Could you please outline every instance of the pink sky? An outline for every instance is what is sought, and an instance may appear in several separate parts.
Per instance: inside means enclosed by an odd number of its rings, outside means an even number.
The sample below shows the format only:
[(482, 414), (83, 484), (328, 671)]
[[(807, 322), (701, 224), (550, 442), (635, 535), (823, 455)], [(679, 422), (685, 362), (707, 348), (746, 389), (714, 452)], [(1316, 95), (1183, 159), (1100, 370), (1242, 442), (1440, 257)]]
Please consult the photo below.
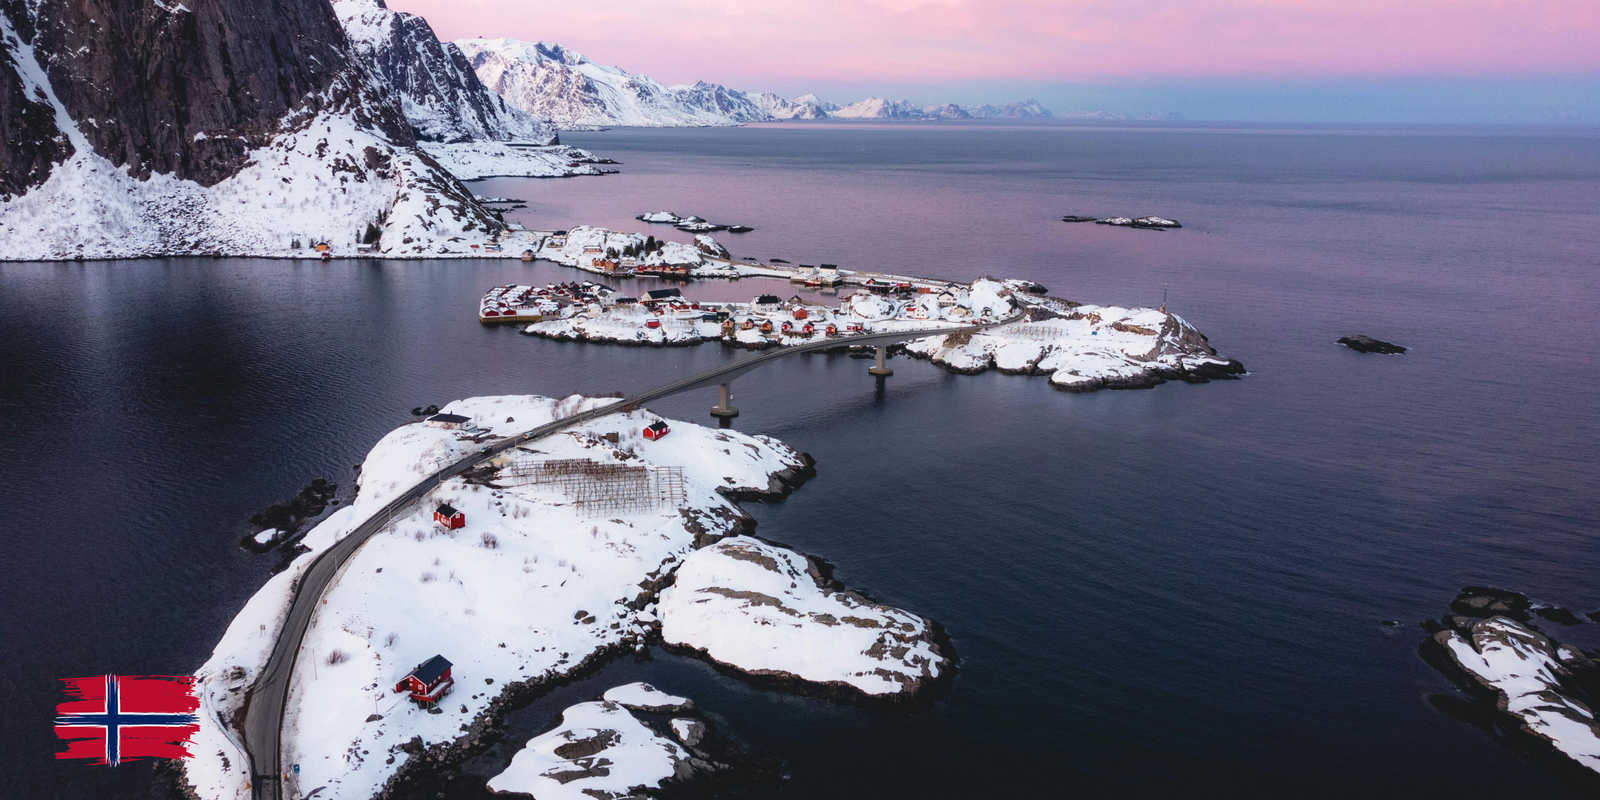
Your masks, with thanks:
[(759, 90), (766, 83), (844, 82), (929, 83), (972, 81), (1091, 82), (1118, 79), (1180, 79), (1535, 75), (1600, 73), (1600, 0), (988, 0), (574, 0), (554, 3), (523, 0), (390, 0), (391, 7), (424, 15), (442, 38), (503, 37), (560, 42), (593, 58), (672, 83), (703, 79)]

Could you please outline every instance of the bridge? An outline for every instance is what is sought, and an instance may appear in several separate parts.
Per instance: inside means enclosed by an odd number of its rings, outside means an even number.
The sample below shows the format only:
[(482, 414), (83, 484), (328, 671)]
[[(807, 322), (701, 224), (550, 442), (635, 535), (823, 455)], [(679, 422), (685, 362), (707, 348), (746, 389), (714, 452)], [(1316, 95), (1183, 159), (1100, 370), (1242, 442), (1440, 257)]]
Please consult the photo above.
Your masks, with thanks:
[(252, 795), (256, 800), (282, 800), (284, 771), (281, 761), (281, 732), (293, 667), (309, 624), (321, 598), (342, 567), (367, 540), (440, 484), (514, 447), (587, 422), (671, 396), (712, 386), (719, 386), (719, 403), (711, 412), (724, 419), (739, 412), (729, 404), (731, 381), (753, 370), (789, 356), (849, 346), (876, 346), (876, 363), (868, 371), (879, 376), (893, 373), (885, 364), (885, 348), (893, 343), (932, 336), (979, 331), (995, 324), (916, 329), (841, 337), (766, 350), (756, 355), (657, 387), (606, 405), (583, 411), (489, 444), (426, 477), (390, 501), (314, 559), (297, 583), (288, 613), (264, 668), (250, 690), (243, 723), (244, 745), (250, 763)]

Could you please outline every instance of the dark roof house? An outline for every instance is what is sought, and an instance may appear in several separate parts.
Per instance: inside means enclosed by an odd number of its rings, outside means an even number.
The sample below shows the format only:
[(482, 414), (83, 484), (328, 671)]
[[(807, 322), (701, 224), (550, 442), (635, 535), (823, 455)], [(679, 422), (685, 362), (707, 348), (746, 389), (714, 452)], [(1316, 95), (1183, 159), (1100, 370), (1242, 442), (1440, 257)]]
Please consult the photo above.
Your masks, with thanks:
[(441, 655), (436, 655), (416, 666), (406, 677), (415, 677), (425, 685), (430, 685), (436, 681), (454, 665)]

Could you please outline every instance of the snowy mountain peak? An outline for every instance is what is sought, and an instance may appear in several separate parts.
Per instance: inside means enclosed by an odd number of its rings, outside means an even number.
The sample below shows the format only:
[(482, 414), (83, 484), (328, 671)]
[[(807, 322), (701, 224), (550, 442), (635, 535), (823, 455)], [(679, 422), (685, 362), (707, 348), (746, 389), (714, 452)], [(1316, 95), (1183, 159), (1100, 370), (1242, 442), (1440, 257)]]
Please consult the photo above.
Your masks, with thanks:
[(519, 140), (546, 143), (555, 137), (549, 126), (508, 104), (484, 86), (459, 48), (439, 40), (423, 17), (389, 10), (381, 0), (336, 0), (331, 4), (357, 57), (388, 84), (418, 140), (448, 142)]

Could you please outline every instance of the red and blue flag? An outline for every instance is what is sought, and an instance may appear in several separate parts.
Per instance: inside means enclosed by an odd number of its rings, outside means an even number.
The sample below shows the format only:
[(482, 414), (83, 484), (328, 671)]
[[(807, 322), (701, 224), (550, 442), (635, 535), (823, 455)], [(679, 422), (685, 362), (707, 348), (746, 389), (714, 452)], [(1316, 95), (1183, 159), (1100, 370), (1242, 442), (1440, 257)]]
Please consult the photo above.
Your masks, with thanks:
[(184, 758), (190, 755), (186, 746), (198, 729), (196, 712), (199, 706), (192, 677), (103, 675), (95, 677), (64, 679), (66, 700), (58, 705), (54, 726), (57, 737), (67, 742), (66, 750), (56, 753), (57, 759), (87, 759), (94, 763), (113, 766), (126, 761), (148, 758)]

